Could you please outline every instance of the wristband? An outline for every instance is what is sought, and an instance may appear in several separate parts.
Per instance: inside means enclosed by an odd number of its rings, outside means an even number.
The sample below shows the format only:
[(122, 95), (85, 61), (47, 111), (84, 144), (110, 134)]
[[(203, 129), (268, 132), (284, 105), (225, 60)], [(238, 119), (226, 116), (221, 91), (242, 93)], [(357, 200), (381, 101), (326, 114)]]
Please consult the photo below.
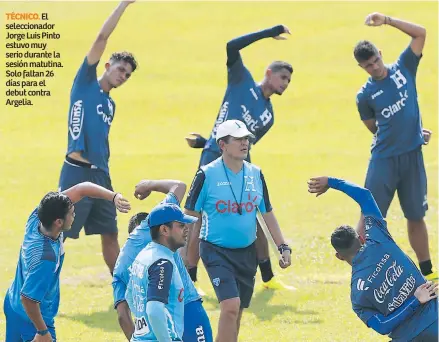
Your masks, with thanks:
[(204, 137), (199, 137), (197, 136), (195, 140), (195, 144), (194, 148), (204, 148), (205, 145), (207, 141)]
[(290, 247), (289, 248), (288, 244), (282, 244), (278, 246), (278, 252), (279, 250), (280, 254), (283, 254), (284, 251), (290, 251), (288, 252), (292, 253), (292, 251)]
[(112, 201), (114, 204), (114, 201), (116, 197), (119, 193), (115, 193), (115, 194)]
[(47, 329), (43, 330), (39, 330), (38, 329), (37, 334), (43, 336), (47, 334), (48, 332), (49, 334), (49, 330)]

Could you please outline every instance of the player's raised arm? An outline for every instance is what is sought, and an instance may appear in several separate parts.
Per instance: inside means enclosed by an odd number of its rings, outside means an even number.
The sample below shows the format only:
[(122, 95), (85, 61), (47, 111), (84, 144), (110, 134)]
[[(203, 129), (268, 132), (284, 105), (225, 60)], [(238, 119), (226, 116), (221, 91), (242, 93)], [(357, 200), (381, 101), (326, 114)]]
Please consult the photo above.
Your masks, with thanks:
[(241, 36), (231, 40), (227, 44), (227, 66), (233, 65), (240, 56), (240, 50), (253, 43), (259, 40), (266, 38), (274, 38), (280, 40), (287, 39), (280, 35), (284, 33), (290, 34), (289, 30), (286, 26), (282, 25), (278, 25), (261, 31), (260, 31)]
[(410, 36), (412, 39), (410, 46), (415, 55), (420, 56), (422, 53), (425, 42), (426, 36), (426, 29), (419, 25), (405, 21), (395, 18), (376, 12), (370, 14), (366, 17), (365, 24), (369, 26), (375, 26), (388, 25), (396, 28)]
[(357, 202), (360, 206), (362, 211), (365, 216), (373, 216), (379, 219), (383, 219), (382, 215), (373, 196), (369, 190), (352, 183), (344, 180), (331, 177), (313, 177), (308, 182), (308, 192), (317, 194), (316, 197), (326, 192), (330, 188), (332, 188), (343, 192), (349, 196)]
[(71, 199), (73, 203), (79, 202), (83, 197), (89, 197), (103, 199), (110, 201), (113, 201), (116, 207), (120, 212), (127, 213), (131, 209), (130, 204), (121, 194), (106, 189), (96, 184), (89, 182), (84, 182), (76, 185), (62, 192), (62, 193), (66, 195)]
[(178, 180), (142, 180), (136, 185), (135, 190), (134, 196), (139, 199), (142, 200), (149, 196), (152, 191), (164, 193), (166, 194), (170, 192), (174, 194), (180, 204), (186, 192), (187, 185), (183, 182)]
[(123, 1), (119, 3), (119, 4), (113, 12), (108, 18), (105, 22), (100, 31), (90, 50), (87, 55), (87, 60), (89, 65), (95, 64), (99, 61), (103, 54), (105, 50), (108, 38), (112, 33), (117, 25), (121, 17), (128, 5), (134, 2), (136, 0), (131, 0), (129, 1)]

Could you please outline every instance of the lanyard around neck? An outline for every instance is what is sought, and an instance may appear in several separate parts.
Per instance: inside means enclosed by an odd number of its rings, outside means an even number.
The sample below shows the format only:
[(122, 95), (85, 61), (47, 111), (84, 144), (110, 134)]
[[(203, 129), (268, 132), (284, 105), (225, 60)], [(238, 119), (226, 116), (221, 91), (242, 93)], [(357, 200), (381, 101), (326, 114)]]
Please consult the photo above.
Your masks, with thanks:
[(238, 211), (239, 215), (242, 215), (242, 209), (241, 205), (244, 191), (245, 179), (245, 166), (243, 163), (243, 167), (242, 172), (243, 170), (242, 186), (240, 202), (238, 202), (234, 192), (233, 189), (233, 188), (229, 179), (227, 170), (223, 158), (222, 160), (223, 167), (228, 183), (228, 184), (233, 195), (234, 199), (238, 206)]

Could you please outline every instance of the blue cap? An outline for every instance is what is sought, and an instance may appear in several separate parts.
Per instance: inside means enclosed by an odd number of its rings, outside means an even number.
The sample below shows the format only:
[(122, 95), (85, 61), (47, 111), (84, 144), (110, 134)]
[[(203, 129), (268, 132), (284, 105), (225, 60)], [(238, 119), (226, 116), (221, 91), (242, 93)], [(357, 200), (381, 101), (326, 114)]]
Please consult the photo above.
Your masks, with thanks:
[(159, 205), (152, 209), (148, 216), (148, 225), (151, 227), (174, 221), (187, 224), (196, 222), (199, 218), (192, 216), (184, 214), (179, 206), (175, 204), (168, 203), (164, 203)]

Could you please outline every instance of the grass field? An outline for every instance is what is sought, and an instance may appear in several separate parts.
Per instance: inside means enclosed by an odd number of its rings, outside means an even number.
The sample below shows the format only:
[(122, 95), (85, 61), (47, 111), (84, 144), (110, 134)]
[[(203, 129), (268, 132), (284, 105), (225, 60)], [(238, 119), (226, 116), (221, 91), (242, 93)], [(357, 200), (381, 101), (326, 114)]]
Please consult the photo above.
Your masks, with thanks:
[[(391, 27), (369, 28), (362, 24), (368, 12), (376, 11), (422, 24), (427, 28), (428, 36), (417, 80), (424, 126), (434, 131), (432, 143), (424, 149), (429, 185), (429, 211), (427, 215), (433, 264), (437, 265), (438, 224), (437, 73), (437, 30), (438, 4), (433, 2), (254, 2), (174, 2), (140, 2), (129, 7), (109, 42), (105, 59), (112, 51), (125, 49), (134, 52), (141, 66), (126, 85), (112, 93), (118, 107), (111, 134), (111, 168), (114, 187), (132, 201), (133, 212), (148, 210), (162, 198), (156, 194), (142, 203), (133, 197), (134, 185), (141, 179), (175, 178), (190, 183), (196, 170), (200, 151), (189, 149), (183, 138), (188, 132), (198, 131), (206, 135), (210, 132), (224, 93), (226, 81), (225, 43), (233, 37), (277, 24), (286, 24), (293, 34), (285, 41), (265, 40), (245, 49), (242, 57), (256, 79), (262, 79), (265, 67), (274, 59), (290, 61), (295, 69), (290, 87), (282, 97), (273, 97), (276, 120), (271, 132), (253, 150), (252, 160), (263, 169), (270, 191), (272, 202), (284, 233), (293, 248), (293, 266), (284, 271), (276, 267), (275, 273), (285, 282), (298, 287), (296, 292), (269, 292), (256, 289), (251, 308), (244, 313), (239, 341), (388, 341), (365, 327), (351, 310), (349, 296), (350, 268), (335, 259), (328, 237), (336, 226), (343, 223), (356, 224), (360, 209), (346, 196), (333, 192), (317, 199), (307, 193), (306, 181), (310, 176), (327, 174), (363, 184), (368, 160), (371, 135), (360, 121), (355, 105), (355, 94), (366, 79), (366, 74), (357, 67), (352, 55), (353, 46), (359, 39), (371, 39), (382, 49), (385, 62), (391, 63), (409, 43), (409, 37)], [(50, 49), (61, 53), (64, 68), (56, 71), (56, 76), (48, 82), (52, 97), (35, 99), (34, 107), (5, 107), (5, 81), (1, 80), (0, 143), (2, 158), (0, 165), (0, 258), (2, 266), (0, 277), (0, 296), (4, 295), (14, 276), (20, 246), (27, 217), (45, 193), (56, 189), (66, 147), (69, 94), (74, 75), (102, 24), (115, 6), (115, 2), (2, 3), (1, 12), (48, 12), (50, 21), (62, 36), (60, 40), (48, 41)], [(82, 237), (67, 241), (65, 262), (61, 277), (61, 305), (56, 323), (59, 341), (123, 341), (112, 304), (111, 279), (102, 258), (99, 237)], [(393, 237), (409, 255), (414, 257), (407, 239), (405, 221), (396, 197), (387, 216)], [(207, 293), (205, 305), (216, 333), (219, 312), (214, 293), (203, 268), (200, 283)], [(119, 215), (120, 244), (126, 239), (129, 215)], [(5, 16), (1, 13), (1, 47), (5, 42)], [(0, 312), (0, 339), (4, 340), (5, 320)], [(4, 69), (5, 61), (2, 51), (0, 66)]]

